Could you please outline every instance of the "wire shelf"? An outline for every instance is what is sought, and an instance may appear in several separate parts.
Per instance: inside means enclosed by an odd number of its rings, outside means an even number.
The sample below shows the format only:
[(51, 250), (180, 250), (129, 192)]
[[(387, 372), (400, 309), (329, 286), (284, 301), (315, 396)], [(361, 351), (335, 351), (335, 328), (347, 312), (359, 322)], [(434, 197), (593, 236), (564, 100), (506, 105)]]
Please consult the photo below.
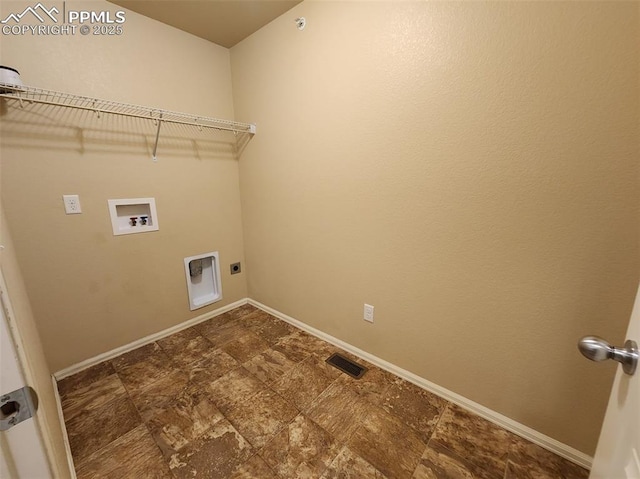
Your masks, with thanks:
[(0, 82), (0, 97), (19, 102), (23, 105), (30, 102), (97, 112), (95, 114), (111, 114), (151, 120), (155, 123), (160, 122), (194, 126), (200, 129), (204, 128), (241, 133), (256, 134), (255, 125), (228, 120), (199, 116), (178, 112), (93, 98), (66, 93), (26, 86), (17, 86)]
[(208, 129), (233, 132), (235, 136), (239, 134), (254, 135), (257, 127), (253, 124), (200, 116), (160, 109), (93, 98), (27, 86), (19, 86), (0, 82), (0, 97), (18, 102), (22, 108), (31, 103), (35, 103), (95, 112), (98, 117), (102, 114), (108, 114), (150, 120), (157, 126), (152, 159), (157, 162), (156, 155), (161, 126), (164, 123), (190, 126), (195, 127), (199, 130)]

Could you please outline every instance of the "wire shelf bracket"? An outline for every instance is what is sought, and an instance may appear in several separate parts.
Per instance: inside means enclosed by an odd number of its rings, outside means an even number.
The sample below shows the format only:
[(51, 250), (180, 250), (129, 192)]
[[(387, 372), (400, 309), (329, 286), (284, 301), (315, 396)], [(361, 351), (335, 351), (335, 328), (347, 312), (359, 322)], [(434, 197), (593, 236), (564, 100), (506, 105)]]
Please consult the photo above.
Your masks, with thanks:
[(200, 131), (207, 129), (232, 132), (236, 137), (240, 134), (256, 135), (256, 124), (238, 122), (229, 120), (198, 116), (190, 114), (93, 98), (27, 86), (20, 86), (0, 82), (0, 98), (18, 102), (21, 108), (25, 108), (25, 103), (36, 103), (95, 112), (99, 119), (102, 113), (142, 119), (153, 121), (157, 125), (155, 141), (153, 152), (153, 161), (157, 161), (157, 150), (162, 122), (196, 127)]

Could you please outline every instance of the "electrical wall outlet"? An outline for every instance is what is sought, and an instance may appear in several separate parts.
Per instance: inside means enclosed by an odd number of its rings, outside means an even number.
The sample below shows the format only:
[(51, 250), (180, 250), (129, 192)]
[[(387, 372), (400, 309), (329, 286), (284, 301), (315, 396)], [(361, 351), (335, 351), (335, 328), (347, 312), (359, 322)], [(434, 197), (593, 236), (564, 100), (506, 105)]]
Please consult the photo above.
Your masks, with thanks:
[(368, 304), (364, 304), (364, 320), (373, 323), (374, 321), (374, 306)]
[(79, 214), (82, 212), (79, 197), (78, 195), (63, 195), (63, 200), (65, 208), (65, 214)]
[(242, 263), (238, 262), (230, 265), (230, 274), (237, 274), (241, 272), (241, 264)]

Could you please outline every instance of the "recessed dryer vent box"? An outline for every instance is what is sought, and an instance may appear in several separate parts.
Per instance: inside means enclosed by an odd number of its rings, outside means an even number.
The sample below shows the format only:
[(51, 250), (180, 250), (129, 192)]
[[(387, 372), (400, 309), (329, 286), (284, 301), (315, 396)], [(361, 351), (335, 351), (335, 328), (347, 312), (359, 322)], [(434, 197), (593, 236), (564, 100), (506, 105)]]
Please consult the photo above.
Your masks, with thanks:
[(139, 233), (154, 231), (159, 229), (156, 207), (154, 198), (136, 198), (134, 199), (110, 199), (108, 202), (112, 225), (114, 235), (119, 235)]
[(211, 252), (190, 257), (184, 258), (184, 262), (190, 308), (191, 311), (213, 303), (222, 299), (221, 283), (218, 252)]

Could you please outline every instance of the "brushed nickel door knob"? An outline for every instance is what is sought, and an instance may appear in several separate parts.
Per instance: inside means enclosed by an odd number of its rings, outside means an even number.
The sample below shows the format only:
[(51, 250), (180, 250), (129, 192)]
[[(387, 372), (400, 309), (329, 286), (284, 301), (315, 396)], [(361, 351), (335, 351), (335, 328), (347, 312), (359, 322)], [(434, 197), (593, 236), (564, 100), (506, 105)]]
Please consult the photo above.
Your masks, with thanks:
[(639, 355), (637, 342), (630, 340), (626, 340), (623, 348), (618, 348), (613, 346), (605, 340), (596, 336), (584, 336), (578, 343), (578, 348), (585, 357), (593, 361), (603, 361), (608, 359), (612, 359), (622, 364), (623, 370), (627, 375), (633, 375), (636, 369)]

